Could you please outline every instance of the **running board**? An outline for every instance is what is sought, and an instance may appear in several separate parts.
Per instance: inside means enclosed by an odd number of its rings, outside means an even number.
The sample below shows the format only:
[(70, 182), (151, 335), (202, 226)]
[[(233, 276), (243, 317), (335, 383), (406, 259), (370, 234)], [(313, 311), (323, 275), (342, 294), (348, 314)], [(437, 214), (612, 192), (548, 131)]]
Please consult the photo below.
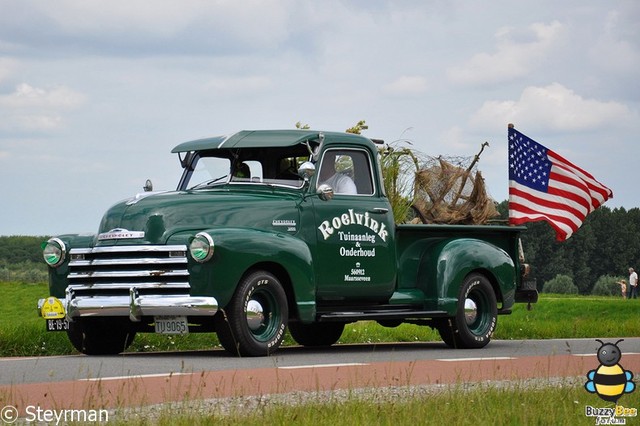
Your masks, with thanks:
[(320, 313), (317, 320), (321, 322), (326, 321), (345, 321), (376, 320), (392, 320), (425, 319), (439, 317), (445, 317), (449, 316), (446, 311), (427, 311), (397, 310), (391, 311), (385, 310), (373, 310), (369, 311), (343, 311)]

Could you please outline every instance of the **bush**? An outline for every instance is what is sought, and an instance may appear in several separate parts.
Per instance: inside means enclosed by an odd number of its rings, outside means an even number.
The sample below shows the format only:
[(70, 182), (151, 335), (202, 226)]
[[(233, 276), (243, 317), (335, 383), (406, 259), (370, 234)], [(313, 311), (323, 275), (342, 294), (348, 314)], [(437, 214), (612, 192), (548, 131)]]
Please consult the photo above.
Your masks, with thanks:
[(558, 275), (544, 284), (542, 291), (544, 293), (569, 294), (578, 294), (579, 292), (578, 287), (574, 284), (573, 280), (570, 276), (566, 275), (558, 274)]
[(626, 278), (619, 276), (615, 276), (605, 275), (600, 277), (599, 277), (592, 291), (592, 295), (603, 296), (622, 296), (621, 289), (619, 282)]
[(23, 261), (5, 266), (0, 265), (0, 282), (11, 282), (34, 283), (48, 282), (48, 275), (47, 266), (42, 262)]

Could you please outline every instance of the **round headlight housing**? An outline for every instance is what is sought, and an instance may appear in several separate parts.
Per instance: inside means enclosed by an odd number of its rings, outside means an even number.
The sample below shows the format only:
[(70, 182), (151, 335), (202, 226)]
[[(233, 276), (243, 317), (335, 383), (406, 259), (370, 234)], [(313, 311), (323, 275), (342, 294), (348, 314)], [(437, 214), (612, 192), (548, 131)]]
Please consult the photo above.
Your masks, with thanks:
[(196, 234), (194, 238), (190, 244), (189, 249), (190, 253), (194, 260), (200, 263), (203, 263), (209, 260), (213, 256), (214, 250), (214, 242), (212, 237), (208, 233), (202, 232), (197, 234)]
[(57, 238), (50, 238), (43, 246), (43, 256), (46, 263), (51, 267), (56, 267), (63, 263), (65, 259), (66, 255), (66, 247), (63, 241)]

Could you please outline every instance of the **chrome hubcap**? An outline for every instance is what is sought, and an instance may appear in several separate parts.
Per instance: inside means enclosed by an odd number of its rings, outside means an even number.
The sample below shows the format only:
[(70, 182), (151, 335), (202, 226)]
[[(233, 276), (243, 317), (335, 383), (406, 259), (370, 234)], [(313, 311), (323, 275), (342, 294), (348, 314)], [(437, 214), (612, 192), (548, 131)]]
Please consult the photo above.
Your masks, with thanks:
[(254, 331), (258, 330), (264, 323), (264, 310), (262, 305), (257, 301), (252, 299), (248, 302), (246, 312), (246, 317), (247, 323), (250, 329)]
[(465, 317), (467, 325), (472, 325), (476, 321), (478, 314), (478, 310), (476, 302), (473, 300), (468, 298), (465, 299), (465, 303), (464, 307)]

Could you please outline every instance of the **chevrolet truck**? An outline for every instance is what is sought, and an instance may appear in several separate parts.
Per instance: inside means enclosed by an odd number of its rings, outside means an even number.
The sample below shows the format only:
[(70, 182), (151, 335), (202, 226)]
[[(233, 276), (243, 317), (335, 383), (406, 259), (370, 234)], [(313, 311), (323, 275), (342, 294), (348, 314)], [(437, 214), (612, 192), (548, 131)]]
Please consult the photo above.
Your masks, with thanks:
[(436, 329), (445, 343), (452, 348), (481, 348), (488, 344), (496, 327), (498, 315), (510, 313), (515, 302), (536, 303), (537, 293), (524, 263), (518, 235), (525, 228), (497, 225), (396, 224), (383, 183), (377, 142), (357, 134), (298, 130), (242, 131), (229, 136), (211, 137), (182, 143), (174, 148), (183, 171), (175, 191), (154, 191), (148, 180), (144, 192), (116, 204), (104, 214), (96, 234), (70, 234), (57, 236), (43, 243), (43, 256), (49, 267), (49, 296), (38, 301), (38, 310), (50, 331), (65, 331), (73, 346), (84, 354), (115, 354), (125, 351), (138, 333), (186, 334), (196, 332), (215, 332), (224, 349), (235, 356), (267, 356), (278, 349), (287, 330), (298, 344), (311, 347), (332, 345), (338, 341), (346, 324), (366, 319), (392, 328), (406, 322)]

